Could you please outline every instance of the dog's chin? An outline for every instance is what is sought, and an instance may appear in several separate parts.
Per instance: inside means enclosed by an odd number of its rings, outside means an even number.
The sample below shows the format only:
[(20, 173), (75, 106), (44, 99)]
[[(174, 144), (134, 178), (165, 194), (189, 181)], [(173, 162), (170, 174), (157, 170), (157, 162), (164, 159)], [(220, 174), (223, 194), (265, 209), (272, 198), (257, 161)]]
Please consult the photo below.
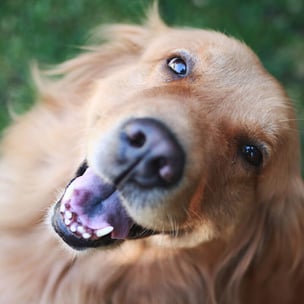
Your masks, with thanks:
[(85, 162), (78, 170), (75, 177), (67, 186), (62, 196), (54, 206), (51, 215), (51, 223), (55, 231), (67, 245), (76, 250), (84, 250), (90, 248), (108, 248), (116, 246), (126, 240), (144, 238), (158, 233), (159, 232), (138, 225), (127, 213), (121, 202), (120, 194), (115, 186), (104, 181), (98, 176), (94, 174)]

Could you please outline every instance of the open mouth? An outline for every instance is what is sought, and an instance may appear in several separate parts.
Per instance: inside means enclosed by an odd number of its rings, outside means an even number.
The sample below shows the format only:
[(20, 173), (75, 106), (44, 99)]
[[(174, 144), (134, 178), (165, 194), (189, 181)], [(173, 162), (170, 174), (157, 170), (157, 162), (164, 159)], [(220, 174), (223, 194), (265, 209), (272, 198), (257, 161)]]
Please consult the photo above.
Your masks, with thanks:
[(96, 247), (113, 245), (121, 242), (126, 239), (133, 239), (146, 237), (158, 232), (143, 228), (136, 224), (128, 214), (126, 210), (122, 204), (122, 200), (116, 186), (108, 183), (94, 173), (85, 161), (78, 170), (74, 179), (68, 184), (63, 195), (55, 206), (52, 218), (52, 225), (59, 236), (70, 246), (79, 250), (91, 247)]

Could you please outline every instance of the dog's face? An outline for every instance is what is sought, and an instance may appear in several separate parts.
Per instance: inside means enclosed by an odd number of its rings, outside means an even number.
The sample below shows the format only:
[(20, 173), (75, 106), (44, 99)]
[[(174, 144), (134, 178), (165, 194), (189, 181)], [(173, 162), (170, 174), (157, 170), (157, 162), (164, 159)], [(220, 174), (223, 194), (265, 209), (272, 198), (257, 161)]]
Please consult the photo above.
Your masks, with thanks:
[(273, 78), (266, 73), (256, 57), (246, 46), (235, 40), (218, 33), (200, 30), (183, 30), (166, 28), (149, 38), (136, 56), (129, 55), (117, 65), (112, 67), (107, 76), (97, 81), (89, 104), (86, 160), (54, 209), (53, 224), (59, 235), (71, 246), (77, 248), (108, 246), (129, 238), (138, 238), (154, 234), (160, 234), (191, 246), (216, 238), (229, 238), (240, 222), (246, 218), (261, 196), (272, 196), (266, 190), (273, 181), (268, 174), (283, 159), (290, 157), (288, 146), (294, 137), (289, 135), (293, 127), (293, 113), (281, 88)]

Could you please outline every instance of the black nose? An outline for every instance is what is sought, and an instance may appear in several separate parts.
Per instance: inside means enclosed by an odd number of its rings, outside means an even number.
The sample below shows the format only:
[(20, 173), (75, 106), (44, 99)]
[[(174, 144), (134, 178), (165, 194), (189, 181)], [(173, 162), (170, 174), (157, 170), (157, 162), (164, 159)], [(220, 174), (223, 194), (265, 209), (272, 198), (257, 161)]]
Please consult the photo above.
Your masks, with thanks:
[(122, 128), (120, 135), (118, 166), (122, 166), (128, 179), (134, 181), (141, 186), (146, 187), (152, 187), (163, 186), (167, 187), (176, 184), (182, 176), (185, 162), (185, 155), (181, 146), (175, 137), (165, 125), (155, 119), (147, 118), (129, 120)]

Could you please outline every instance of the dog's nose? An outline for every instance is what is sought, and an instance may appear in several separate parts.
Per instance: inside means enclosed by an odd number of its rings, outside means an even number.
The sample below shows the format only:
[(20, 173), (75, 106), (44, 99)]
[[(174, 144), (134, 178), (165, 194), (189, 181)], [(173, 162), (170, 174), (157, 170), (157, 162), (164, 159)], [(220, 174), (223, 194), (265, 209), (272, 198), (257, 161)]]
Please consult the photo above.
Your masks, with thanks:
[(147, 118), (141, 118), (128, 121), (123, 127), (120, 134), (120, 151), (119, 164), (126, 168), (128, 179), (134, 181), (142, 187), (153, 187), (162, 186), (166, 187), (171, 186), (178, 182), (182, 176), (185, 162), (185, 155), (183, 150), (177, 139), (165, 125), (155, 119)]

